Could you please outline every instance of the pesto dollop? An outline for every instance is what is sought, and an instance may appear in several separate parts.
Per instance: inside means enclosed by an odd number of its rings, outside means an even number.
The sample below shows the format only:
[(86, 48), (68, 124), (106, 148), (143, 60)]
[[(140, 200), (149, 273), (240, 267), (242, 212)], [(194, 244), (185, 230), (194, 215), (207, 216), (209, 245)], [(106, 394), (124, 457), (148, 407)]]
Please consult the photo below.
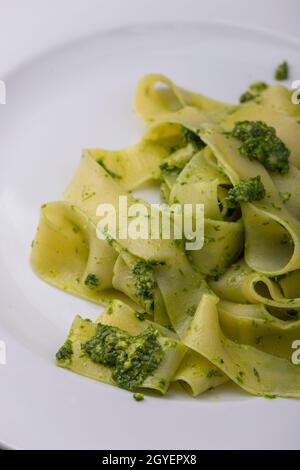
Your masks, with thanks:
[(261, 180), (260, 176), (256, 176), (247, 180), (243, 180), (241, 181), (231, 189), (229, 190), (228, 195), (228, 200), (230, 207), (234, 208), (241, 202), (249, 202), (261, 200), (265, 197), (266, 193), (264, 186)]
[(231, 133), (232, 136), (239, 140), (242, 144), (239, 148), (240, 155), (248, 157), (251, 160), (257, 160), (268, 170), (272, 172), (277, 172), (281, 174), (286, 174), (289, 170), (289, 161), (290, 151), (277, 135), (275, 129), (260, 121), (238, 121), (235, 125)]
[(90, 358), (94, 362), (109, 366), (112, 370), (112, 378), (119, 387), (132, 391), (136, 390), (144, 381), (150, 375), (152, 375), (162, 361), (164, 354), (163, 350), (158, 340), (159, 333), (156, 329), (150, 326), (137, 336), (131, 336), (126, 332), (118, 328), (107, 325), (98, 324), (95, 336), (85, 343), (81, 345), (82, 349)]

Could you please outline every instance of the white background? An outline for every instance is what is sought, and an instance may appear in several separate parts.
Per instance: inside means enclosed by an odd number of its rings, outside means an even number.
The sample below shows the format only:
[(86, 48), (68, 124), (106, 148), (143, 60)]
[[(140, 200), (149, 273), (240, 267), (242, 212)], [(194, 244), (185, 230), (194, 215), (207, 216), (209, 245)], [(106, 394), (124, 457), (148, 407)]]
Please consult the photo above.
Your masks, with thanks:
[(126, 22), (127, 24), (160, 22), (209, 20), (230, 22), (280, 31), (295, 37), (300, 35), (299, 21), (300, 15), (300, 0), (143, 0), (0, 0), (0, 75), (5, 73), (10, 69), (51, 47), (85, 35), (89, 35), (101, 30), (120, 26)]
[[(300, 0), (124, 0), (0, 0), (0, 79), (5, 79), (14, 70), (48, 50), (79, 38), (126, 25), (142, 23), (213, 21), (271, 30), (293, 37), (299, 36)], [(81, 378), (68, 376), (53, 366), (46, 374), (44, 357), (38, 361), (33, 353), (27, 352), (27, 359), (22, 364), (22, 345), (14, 342), (8, 335), (4, 337), (15, 348), (9, 352), (9, 366), (2, 369), (1, 382), (7, 384), (6, 391), (0, 388), (0, 440), (17, 447), (34, 445), (40, 448), (57, 446), (57, 438), (61, 438), (62, 448), (65, 441), (66, 428), (60, 426), (59, 418), (63, 416), (65, 409), (45, 394), (43, 399), (44, 388), (55, 386), (65, 392), (71, 389), (73, 383), (81, 383)], [(205, 447), (234, 446), (238, 447), (258, 445), (272, 447), (283, 442), (285, 448), (295, 445), (294, 430), (297, 434), (298, 401), (292, 400), (283, 401), (279, 411), (276, 401), (261, 404), (244, 397), (233, 406), (229, 403), (220, 415), (214, 402), (210, 402), (207, 416), (213, 416), (210, 420), (205, 418), (204, 405), (199, 411), (199, 423), (195, 423), (194, 436), (203, 434), (201, 444)], [(22, 155), (22, 149), (15, 151), (18, 139), (22, 148), (27, 143), (26, 156), (43, 134), (41, 130), (48, 124), (37, 117), (42, 113), (34, 115), (35, 107), (40, 104), (39, 85), (37, 81), (32, 83), (32, 87), (37, 89), (36, 102), (29, 101), (34, 92), (22, 98), (22, 90), (26, 90), (26, 81), (15, 89), (23, 114), (18, 110), (17, 116), (19, 123), (18, 130), (6, 152), (0, 152), (0, 162), (9, 160), (9, 154)], [(162, 405), (153, 412), (151, 401), (145, 401), (141, 413), (151, 420), (157, 412), (162, 417), (156, 442), (170, 446), (179, 441), (185, 447), (188, 441), (185, 430), (177, 423), (184, 423), (188, 415), (194, 416), (194, 402), (176, 401), (176, 412), (169, 416), (166, 404)], [(5, 283), (3, 278), (0, 291), (0, 327), (1, 315), (17, 322), (21, 311), (14, 286), (10, 286), (10, 291), (4, 292)], [(127, 417), (136, 406), (131, 397), (120, 398), (123, 392), (113, 388), (109, 393), (113, 398), (116, 414)], [(69, 134), (64, 137), (64, 142), (73, 139), (74, 157), (82, 146), (77, 135), (73, 136), (71, 126), (67, 126)], [(98, 394), (95, 383), (85, 380), (84, 385), (89, 399)], [(65, 309), (73, 310), (71, 298), (67, 297), (59, 305), (57, 316)], [(112, 440), (107, 431), (105, 436), (101, 436), (101, 425), (99, 429), (100, 446), (113, 445)], [(51, 291), (45, 309), (55, 306), (57, 293)], [(176, 431), (178, 426), (183, 435), (177, 438), (163, 433), (171, 427)], [(26, 275), (20, 279), (28, 297), (33, 297), (32, 290), (26, 288)], [(122, 446), (133, 446), (134, 440), (129, 432)], [(48, 292), (48, 287), (43, 285), (37, 294), (41, 297)], [(69, 415), (70, 427), (75, 426), (76, 416)], [(90, 425), (90, 415), (81, 418), (86, 426)], [(81, 398), (73, 395), (74, 409), (77, 402), (81, 405)], [(5, 124), (0, 130), (3, 142), (6, 136)], [(26, 136), (27, 126), (22, 127), (24, 121), (33, 131)], [(83, 439), (78, 431), (75, 445)], [(56, 432), (47, 436), (47, 426)], [(108, 121), (104, 137), (110, 133)], [(57, 135), (51, 141), (55, 150)], [(16, 121), (12, 120), (12, 129), (16, 130)], [(47, 141), (47, 151), (51, 155), (51, 147)], [(133, 411), (130, 419), (138, 421)], [(93, 127), (90, 135), (98, 135)], [(14, 247), (13, 255), (16, 259), (18, 254)], [(50, 132), (45, 129), (45, 141)], [(69, 167), (66, 167), (66, 175), (70, 173)], [(32, 399), (32, 391), (38, 399)], [(11, 93), (8, 88), (8, 102)], [(25, 184), (20, 177), (20, 185)], [(38, 184), (35, 180), (34, 192)], [(114, 445), (120, 448), (119, 441)], [(51, 197), (54, 192), (50, 186)], [(3, 397), (6, 392), (7, 402)], [(10, 233), (12, 245), (14, 240)], [(216, 433), (219, 439), (216, 444)]]

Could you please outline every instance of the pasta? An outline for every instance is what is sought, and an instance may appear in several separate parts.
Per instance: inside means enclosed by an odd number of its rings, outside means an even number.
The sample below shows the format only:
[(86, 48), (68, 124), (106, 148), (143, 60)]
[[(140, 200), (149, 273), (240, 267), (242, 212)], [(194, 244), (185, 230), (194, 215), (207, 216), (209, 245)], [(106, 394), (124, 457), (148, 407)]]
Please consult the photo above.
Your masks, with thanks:
[[(300, 397), (300, 361), (293, 361), (294, 344), (300, 339), (300, 153), (299, 126), (300, 108), (291, 103), (289, 90), (281, 86), (251, 85), (238, 106), (223, 103), (181, 88), (162, 75), (151, 74), (139, 81), (134, 98), (134, 108), (146, 124), (147, 130), (140, 143), (128, 149), (113, 151), (98, 149), (84, 149), (78, 169), (64, 192), (63, 200), (43, 205), (31, 256), (31, 264), (37, 275), (54, 286), (98, 304), (105, 305), (105, 311), (93, 322), (80, 316), (75, 318), (66, 341), (56, 355), (57, 364), (87, 377), (129, 390), (152, 389), (165, 394), (172, 383), (179, 382), (193, 397), (229, 381), (257, 396)], [(124, 219), (120, 209), (120, 198), (126, 198), (129, 212), (143, 201), (146, 219), (152, 216), (150, 204), (134, 196), (134, 190), (146, 183), (160, 185), (161, 201), (169, 206), (204, 205), (204, 246), (198, 249), (189, 248), (192, 238), (177, 238), (178, 223), (174, 213), (170, 216), (171, 228), (168, 238), (154, 233), (151, 223), (139, 237), (121, 235), (124, 226), (133, 223), (141, 232), (141, 215), (128, 215)], [(117, 223), (113, 235), (99, 226), (99, 205), (114, 206)]]

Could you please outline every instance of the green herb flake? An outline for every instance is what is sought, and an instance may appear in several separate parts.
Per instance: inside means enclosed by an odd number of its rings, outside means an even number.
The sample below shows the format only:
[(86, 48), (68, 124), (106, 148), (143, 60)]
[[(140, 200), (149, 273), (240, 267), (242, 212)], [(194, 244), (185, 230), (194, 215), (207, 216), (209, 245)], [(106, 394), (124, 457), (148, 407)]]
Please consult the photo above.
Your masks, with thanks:
[(137, 402), (143, 401), (144, 399), (144, 394), (140, 393), (135, 393), (134, 392), (133, 397)]
[(243, 378), (245, 374), (243, 371), (239, 371), (239, 372), (236, 378), (239, 383), (242, 384), (244, 383), (244, 379)]
[(82, 200), (83, 202), (88, 200), (92, 198), (96, 195), (96, 192), (89, 192), (84, 190), (82, 193)]
[(278, 81), (280, 81), (287, 80), (289, 77), (289, 66), (287, 62), (285, 61), (279, 65), (276, 69), (274, 74), (274, 78)]
[(56, 358), (58, 363), (70, 364), (68, 363), (70, 363), (72, 359), (73, 351), (72, 342), (68, 339), (64, 344), (59, 350), (56, 354)]
[(94, 274), (90, 273), (91, 274), (88, 274), (84, 282), (85, 286), (92, 290), (97, 288), (99, 286), (100, 282), (98, 277)]
[(256, 368), (253, 368), (253, 372), (255, 377), (256, 377), (257, 381), (260, 382), (260, 376)]
[(247, 92), (242, 93), (239, 99), (239, 101), (241, 104), (251, 101), (255, 99), (255, 95), (249, 92), (249, 91), (245, 91)]
[(216, 369), (212, 369), (207, 373), (206, 377), (209, 378), (218, 377), (222, 377), (225, 375), (222, 372)]

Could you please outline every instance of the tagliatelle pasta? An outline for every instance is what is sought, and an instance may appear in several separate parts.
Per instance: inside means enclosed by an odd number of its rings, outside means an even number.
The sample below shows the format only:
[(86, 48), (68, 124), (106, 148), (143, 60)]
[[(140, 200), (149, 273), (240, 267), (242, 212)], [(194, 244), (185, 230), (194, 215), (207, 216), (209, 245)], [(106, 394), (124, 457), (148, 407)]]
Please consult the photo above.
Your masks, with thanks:
[[(300, 397), (300, 367), (294, 345), (300, 338), (300, 177), (299, 108), (291, 103), (289, 90), (283, 87), (254, 84), (247, 95), (250, 101), (235, 105), (225, 104), (178, 87), (166, 77), (152, 74), (145, 77), (138, 84), (134, 100), (134, 108), (147, 124), (148, 130), (139, 144), (124, 150), (85, 149), (74, 177), (64, 191), (63, 201), (43, 205), (31, 257), (32, 268), (41, 278), (59, 288), (107, 307), (95, 323), (77, 316), (72, 325), (67, 339), (56, 355), (58, 365), (88, 377), (133, 391), (150, 388), (165, 394), (172, 382), (180, 382), (193, 397), (231, 380), (250, 393), (261, 396)], [(181, 220), (187, 218), (184, 207), (204, 205), (204, 235), (202, 247), (179, 225), (175, 212), (171, 212), (169, 238), (155, 232), (151, 223), (155, 215), (149, 203), (134, 196), (134, 190), (143, 184), (159, 183), (162, 203), (179, 208)], [(99, 225), (99, 217), (113, 205), (116, 222), (113, 233)], [(197, 215), (192, 209), (190, 227), (198, 242)], [(126, 202), (127, 214), (125, 219), (120, 207), (122, 197)], [(123, 231), (133, 225), (138, 236)], [(144, 214), (138, 214), (136, 206), (143, 202)], [(163, 217), (164, 209), (159, 208), (157, 217)]]

